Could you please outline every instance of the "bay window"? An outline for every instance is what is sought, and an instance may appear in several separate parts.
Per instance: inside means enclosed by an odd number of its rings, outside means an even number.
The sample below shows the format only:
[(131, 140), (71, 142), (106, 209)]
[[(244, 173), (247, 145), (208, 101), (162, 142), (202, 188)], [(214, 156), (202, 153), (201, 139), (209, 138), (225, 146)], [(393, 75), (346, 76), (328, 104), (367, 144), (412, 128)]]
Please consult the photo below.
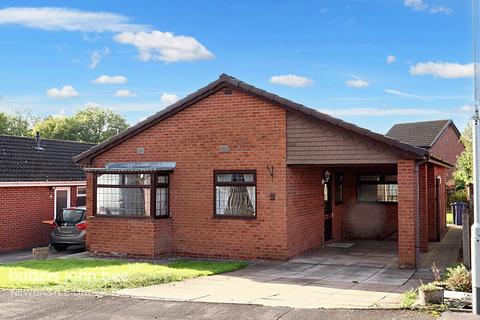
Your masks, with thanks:
[(96, 185), (95, 189), (96, 205), (96, 215), (126, 216), (137, 217), (146, 217), (150, 216), (157, 217), (169, 217), (168, 200), (168, 175), (152, 173), (104, 173), (96, 175)]
[(256, 218), (256, 171), (214, 171), (215, 187), (215, 210), (214, 215), (217, 217), (237, 217)]

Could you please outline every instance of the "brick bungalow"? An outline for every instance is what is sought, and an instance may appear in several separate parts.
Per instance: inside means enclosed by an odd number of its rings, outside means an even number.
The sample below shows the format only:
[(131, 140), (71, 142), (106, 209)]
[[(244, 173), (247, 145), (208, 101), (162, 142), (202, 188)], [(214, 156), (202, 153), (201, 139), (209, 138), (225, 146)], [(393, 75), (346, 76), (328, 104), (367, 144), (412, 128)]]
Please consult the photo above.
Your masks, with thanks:
[(48, 243), (51, 227), (41, 222), (47, 220), (53, 220), (56, 212), (66, 207), (85, 205), (86, 199), (85, 175), (82, 169), (73, 161), (72, 157), (94, 146), (90, 144), (66, 141), (39, 139), (0, 135), (0, 252), (29, 248)]
[[(431, 153), (452, 164), (456, 163), (458, 156), (465, 150), (464, 146), (460, 140), (461, 136), (460, 132), (452, 120), (436, 120), (430, 121), (395, 124), (386, 134), (388, 136), (397, 140), (419, 147), (427, 149)], [(447, 168), (446, 180), (449, 185), (453, 185), (453, 172), (455, 167)]]
[[(430, 227), (426, 221), (431, 209), (444, 218), (445, 201), (434, 202), (435, 208), (430, 207), (436, 182), (438, 190), (444, 190), (446, 170), (452, 165), (424, 149), (353, 125), (275, 95), (223, 74), (212, 83), (112, 138), (75, 157), (87, 173), (88, 250), (98, 253), (151, 257), (166, 254), (231, 258), (288, 259), (327, 241), (355, 239), (398, 240), (398, 254), (401, 267), (412, 267), (416, 265), (419, 249), (427, 250)], [(440, 235), (446, 227), (442, 222)]]

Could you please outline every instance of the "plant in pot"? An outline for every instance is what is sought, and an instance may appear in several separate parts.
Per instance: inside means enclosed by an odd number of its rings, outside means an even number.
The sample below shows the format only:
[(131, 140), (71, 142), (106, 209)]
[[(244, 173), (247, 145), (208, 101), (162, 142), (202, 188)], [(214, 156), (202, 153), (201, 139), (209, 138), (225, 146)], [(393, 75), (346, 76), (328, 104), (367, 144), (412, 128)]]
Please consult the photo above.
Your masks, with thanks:
[(432, 283), (437, 286), (442, 288), (445, 289), (447, 288), (447, 284), (442, 278), (441, 272), (439, 268), (437, 267), (435, 261), (432, 265), (431, 270), (433, 274), (434, 280)]
[(444, 289), (433, 282), (426, 284), (422, 284), (418, 289), (419, 294), (418, 301), (420, 305), (435, 304), (443, 304), (444, 293)]

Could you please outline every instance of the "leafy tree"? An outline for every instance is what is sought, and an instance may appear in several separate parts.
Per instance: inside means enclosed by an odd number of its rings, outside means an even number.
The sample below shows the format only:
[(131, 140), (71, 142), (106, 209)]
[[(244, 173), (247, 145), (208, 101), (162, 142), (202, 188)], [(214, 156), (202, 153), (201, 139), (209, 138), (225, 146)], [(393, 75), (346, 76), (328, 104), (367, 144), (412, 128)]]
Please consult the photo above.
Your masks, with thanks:
[(473, 182), (473, 160), (472, 137), (472, 130), (471, 123), (468, 124), (462, 134), (461, 140), (465, 147), (465, 149), (462, 154), (458, 158), (456, 164), (456, 168), (454, 173), (454, 177), (458, 185), (466, 185)]
[(128, 128), (128, 124), (122, 116), (111, 110), (94, 107), (89, 107), (76, 113), (73, 118), (73, 122), (71, 125), (76, 128), (78, 135), (80, 141), (98, 143), (106, 140), (124, 130)]
[(50, 116), (42, 121), (36, 124), (32, 130), (34, 133), (39, 132), (43, 138), (63, 140), (69, 140), (76, 141), (77, 139), (75, 130), (73, 130), (71, 123), (72, 122), (70, 117), (56, 116)]
[(120, 115), (111, 110), (104, 109), (96, 107), (89, 107), (78, 112), (74, 116), (66, 117), (51, 116), (36, 124), (32, 131), (36, 132), (39, 131), (44, 138), (78, 141), (84, 142), (99, 143), (111, 137), (128, 128), (126, 120)]
[(31, 127), (42, 118), (38, 116), (34, 116), (29, 110), (25, 109), (17, 109), (14, 114), (9, 114), (0, 112), (0, 134), (4, 134), (18, 136), (31, 136)]

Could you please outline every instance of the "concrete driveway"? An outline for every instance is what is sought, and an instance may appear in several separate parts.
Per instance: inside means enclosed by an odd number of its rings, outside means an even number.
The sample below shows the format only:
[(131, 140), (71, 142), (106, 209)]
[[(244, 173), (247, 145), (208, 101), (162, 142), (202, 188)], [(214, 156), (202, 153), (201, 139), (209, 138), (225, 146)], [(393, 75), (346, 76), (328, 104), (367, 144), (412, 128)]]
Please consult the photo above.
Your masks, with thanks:
[[(5, 253), (0, 253), (0, 264), (16, 262), (28, 260), (33, 259), (32, 254), (32, 249), (22, 250)], [(57, 251), (53, 248), (50, 248), (48, 259), (56, 258), (60, 258), (69, 256), (74, 257), (78, 257), (79, 254), (83, 254), (85, 250), (84, 248), (77, 246), (70, 246), (67, 250), (63, 251)]]
[(398, 307), (403, 292), (419, 285), (419, 277), (430, 276), (428, 272), (415, 274), (415, 270), (399, 270), (396, 264), (395, 244), (382, 242), (357, 242), (350, 248), (327, 247), (309, 252), (289, 262), (256, 262), (244, 269), (226, 274), (199, 278), (173, 283), (140, 288), (119, 290), (116, 294), (130, 296), (165, 300), (225, 303), (254, 304), (269, 306), (282, 306), (296, 308), (349, 308)]
[[(260, 320), (320, 320), (324, 319), (335, 320), (360, 320), (364, 319), (377, 320), (389, 319), (404, 320), (434, 320), (434, 317), (426, 313), (402, 310), (352, 310), (296, 309), (281, 307), (271, 307), (251, 305), (231, 304), (220, 304), (185, 302), (161, 301), (114, 297), (101, 297), (90, 295), (69, 294), (60, 296), (43, 294), (20, 294), (0, 291), (0, 319), (23, 319), (34, 320), (46, 319), (50, 320), (57, 319), (97, 319), (101, 320), (108, 319), (137, 319), (159, 319), (166, 320), (183, 319), (208, 320), (212, 319), (223, 320), (249, 320), (253, 319)], [(448, 320), (470, 320), (469, 314), (446, 314)]]

